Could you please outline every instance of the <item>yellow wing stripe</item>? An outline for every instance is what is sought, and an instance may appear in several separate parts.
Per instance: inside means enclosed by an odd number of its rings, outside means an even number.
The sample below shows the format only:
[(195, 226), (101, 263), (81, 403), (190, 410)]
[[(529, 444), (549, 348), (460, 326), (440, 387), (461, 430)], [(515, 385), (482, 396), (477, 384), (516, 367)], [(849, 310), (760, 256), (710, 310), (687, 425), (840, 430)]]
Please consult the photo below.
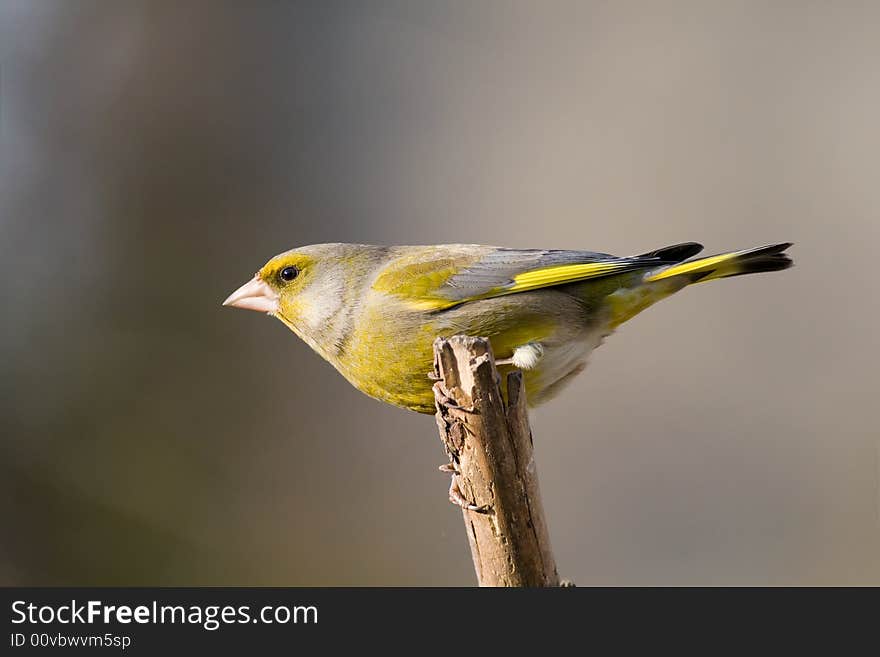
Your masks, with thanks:
[(609, 274), (632, 264), (623, 262), (605, 263), (587, 263), (559, 266), (525, 272), (514, 277), (514, 285), (508, 288), (504, 288), (505, 293), (517, 292), (566, 283)]

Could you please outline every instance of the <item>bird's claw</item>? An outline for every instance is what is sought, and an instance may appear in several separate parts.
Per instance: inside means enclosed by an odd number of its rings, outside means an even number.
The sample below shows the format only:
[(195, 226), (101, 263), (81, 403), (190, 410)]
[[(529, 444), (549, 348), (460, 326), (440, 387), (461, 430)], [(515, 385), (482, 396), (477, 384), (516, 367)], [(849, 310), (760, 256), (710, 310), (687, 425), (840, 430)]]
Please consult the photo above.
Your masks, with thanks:
[(485, 513), (489, 509), (488, 505), (479, 506), (471, 503), (464, 497), (460, 489), (458, 477), (461, 475), (454, 463), (449, 463), (439, 466), (439, 471), (452, 474), (448, 495), (451, 503), (465, 510), (473, 511), (479, 513)]
[(450, 397), (443, 386), (442, 381), (439, 380), (434, 383), (433, 389), (435, 393), (435, 400), (441, 405), (445, 406), (450, 409), (458, 411), (467, 414), (479, 414), (475, 407), (470, 407), (470, 408), (459, 405), (457, 401)]
[(475, 415), (479, 414), (475, 407), (465, 407), (458, 404), (455, 400), (448, 396), (443, 395), (441, 402), (449, 409), (458, 411), (462, 413)]

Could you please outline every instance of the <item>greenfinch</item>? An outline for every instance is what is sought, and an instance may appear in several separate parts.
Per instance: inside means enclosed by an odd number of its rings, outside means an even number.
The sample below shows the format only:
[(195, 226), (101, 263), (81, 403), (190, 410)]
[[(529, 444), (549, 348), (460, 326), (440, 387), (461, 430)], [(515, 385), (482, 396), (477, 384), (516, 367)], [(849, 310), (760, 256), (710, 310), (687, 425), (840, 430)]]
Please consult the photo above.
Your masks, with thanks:
[(587, 251), (514, 249), (477, 245), (385, 246), (335, 243), (304, 246), (273, 257), (246, 283), (226, 298), (224, 305), (264, 312), (280, 320), (341, 373), (355, 387), (373, 398), (422, 413), (435, 412), (431, 379), (434, 337), (462, 334), (489, 338), (500, 369), (522, 369), (529, 403), (534, 406), (549, 399), (586, 366), (588, 355), (618, 326), (651, 305), (693, 283), (746, 274), (786, 269), (793, 263), (784, 252), (791, 244), (785, 243), (697, 258), (702, 246), (695, 243), (678, 244), (628, 258)]

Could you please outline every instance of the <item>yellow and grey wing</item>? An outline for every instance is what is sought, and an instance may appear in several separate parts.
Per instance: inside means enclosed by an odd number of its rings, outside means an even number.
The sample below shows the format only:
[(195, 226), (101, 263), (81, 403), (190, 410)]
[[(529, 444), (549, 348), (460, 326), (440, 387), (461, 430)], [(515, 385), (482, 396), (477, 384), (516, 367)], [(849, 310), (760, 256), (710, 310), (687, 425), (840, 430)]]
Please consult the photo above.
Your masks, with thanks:
[(416, 308), (424, 310), (443, 310), (466, 302), (572, 283), (639, 270), (644, 270), (681, 261), (699, 251), (700, 244), (687, 243), (636, 256), (623, 258), (597, 252), (558, 250), (522, 250), (486, 247), (457, 246), (436, 247), (420, 252), (410, 252), (389, 265), (373, 284), (373, 289), (397, 296)]

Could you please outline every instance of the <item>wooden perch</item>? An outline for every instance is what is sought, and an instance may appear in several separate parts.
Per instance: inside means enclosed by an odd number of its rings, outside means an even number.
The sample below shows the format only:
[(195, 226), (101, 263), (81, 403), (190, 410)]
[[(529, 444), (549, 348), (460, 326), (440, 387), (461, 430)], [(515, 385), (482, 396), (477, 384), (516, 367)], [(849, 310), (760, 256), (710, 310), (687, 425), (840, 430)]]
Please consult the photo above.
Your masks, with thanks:
[(453, 472), (450, 499), (462, 505), (464, 519), (479, 586), (556, 586), (560, 584), (542, 508), (527, 412), (522, 374), (514, 371), (507, 378), (508, 401), (503, 399), (491, 346), (486, 338), (455, 336), (449, 339), (437, 338), (434, 344), (436, 417), (439, 431), (451, 461), (448, 469)]

